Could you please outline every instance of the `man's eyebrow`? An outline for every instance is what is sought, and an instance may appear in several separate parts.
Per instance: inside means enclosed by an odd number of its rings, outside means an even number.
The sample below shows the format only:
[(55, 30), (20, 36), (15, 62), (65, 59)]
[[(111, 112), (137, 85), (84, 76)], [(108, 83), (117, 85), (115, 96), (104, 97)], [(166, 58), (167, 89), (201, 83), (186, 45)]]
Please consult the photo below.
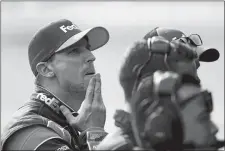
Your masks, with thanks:
[(91, 47), (91, 46), (88, 42), (86, 45), (87, 50), (88, 49), (92, 48)]

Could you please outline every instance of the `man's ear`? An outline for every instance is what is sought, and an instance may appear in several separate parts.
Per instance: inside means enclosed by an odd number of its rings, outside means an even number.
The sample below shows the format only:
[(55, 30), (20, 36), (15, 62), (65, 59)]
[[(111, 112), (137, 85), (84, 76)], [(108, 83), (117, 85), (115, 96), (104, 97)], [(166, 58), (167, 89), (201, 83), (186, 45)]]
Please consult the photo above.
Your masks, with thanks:
[(49, 68), (47, 63), (45, 62), (41, 62), (37, 64), (36, 67), (37, 72), (41, 75), (45, 77), (53, 77), (55, 75), (53, 71), (51, 71), (53, 70)]

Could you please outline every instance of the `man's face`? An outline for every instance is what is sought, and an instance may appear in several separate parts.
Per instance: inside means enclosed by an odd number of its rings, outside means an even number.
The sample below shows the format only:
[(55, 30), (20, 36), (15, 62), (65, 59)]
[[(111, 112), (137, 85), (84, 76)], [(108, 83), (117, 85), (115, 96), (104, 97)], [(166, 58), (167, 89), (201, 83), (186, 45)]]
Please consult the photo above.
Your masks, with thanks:
[[(198, 58), (195, 58), (191, 59), (187, 58), (179, 61), (174, 61), (170, 63), (170, 64), (174, 70), (176, 72), (180, 74), (184, 74), (186, 73), (192, 75), (196, 77), (198, 77), (197, 70), (199, 68), (200, 64)], [(193, 49), (194, 52), (197, 47), (190, 43), (190, 42), (177, 39), (178, 40), (174, 40), (176, 41), (184, 43), (184, 44)]]
[(216, 134), (218, 131), (217, 127), (215, 125), (211, 120), (210, 117), (210, 113), (207, 109), (206, 103), (204, 101), (197, 100), (193, 101), (192, 101), (186, 105), (186, 107), (182, 110), (182, 114), (184, 123), (185, 139), (185, 143), (194, 143), (198, 149), (208, 149), (217, 150), (212, 148), (209, 146), (216, 143)]
[(87, 41), (83, 38), (78, 42), (71, 47), (65, 49), (60, 52), (55, 54), (54, 58), (52, 64), (53, 62), (54, 73), (55, 73), (60, 86), (66, 91), (86, 91), (86, 89), (91, 78), (95, 73), (95, 69), (93, 63), (95, 59), (94, 55), (89, 51), (88, 46), (89, 46)]
[(195, 76), (195, 77), (198, 76), (197, 73), (197, 67), (198, 67), (196, 63), (196, 60), (181, 60), (183, 61), (173, 62), (172, 61), (171, 65), (174, 70), (174, 72), (181, 74), (186, 74), (184, 73), (189, 74)]

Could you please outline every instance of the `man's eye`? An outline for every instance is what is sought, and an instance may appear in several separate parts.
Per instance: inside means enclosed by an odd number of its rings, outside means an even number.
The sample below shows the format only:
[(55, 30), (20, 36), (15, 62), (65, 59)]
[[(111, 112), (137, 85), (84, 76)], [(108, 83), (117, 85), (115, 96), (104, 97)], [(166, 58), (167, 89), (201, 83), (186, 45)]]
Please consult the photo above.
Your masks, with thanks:
[(78, 49), (74, 49), (70, 51), (68, 51), (68, 54), (77, 54), (78, 53)]
[(91, 48), (92, 47), (88, 44), (87, 43), (86, 49), (90, 50)]

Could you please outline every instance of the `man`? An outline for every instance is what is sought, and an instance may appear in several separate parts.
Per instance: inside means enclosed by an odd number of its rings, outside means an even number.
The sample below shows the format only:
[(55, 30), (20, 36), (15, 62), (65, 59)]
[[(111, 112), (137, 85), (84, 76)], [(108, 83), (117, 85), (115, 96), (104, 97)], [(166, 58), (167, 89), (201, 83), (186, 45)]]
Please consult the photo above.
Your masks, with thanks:
[[(156, 75), (157, 71), (152, 77), (147, 77), (141, 81), (137, 93), (133, 95), (131, 102), (132, 114), (134, 120), (132, 123), (132, 128), (134, 133), (135, 139), (138, 145), (143, 148), (147, 148), (151, 147), (157, 151), (160, 150), (180, 150), (184, 149), (199, 150), (216, 150), (221, 147), (221, 142), (217, 142), (216, 135), (218, 130), (214, 123), (210, 120), (210, 115), (213, 109), (211, 93), (202, 89), (195, 83), (185, 81), (185, 78), (180, 84), (179, 82), (171, 86), (171, 80), (173, 77), (171, 74), (166, 72), (161, 74)], [(176, 112), (176, 108), (171, 108), (170, 103), (174, 102), (168, 98), (176, 98), (174, 105), (179, 107), (180, 113)], [(182, 123), (176, 122), (180, 120), (174, 120), (173, 114), (171, 115), (173, 112), (178, 115), (180, 114)], [(158, 101), (155, 99), (158, 98), (159, 102), (157, 106), (155, 107), (152, 102)], [(158, 111), (160, 108), (164, 108), (160, 112)], [(182, 134), (182, 130), (184, 135), (184, 136), (177, 134)], [(176, 79), (174, 80), (180, 81), (180, 79)], [(139, 134), (147, 134), (144, 136)], [(183, 129), (179, 128), (182, 125)], [(173, 89), (175, 86), (177, 90)], [(167, 93), (171, 91), (171, 94)], [(158, 80), (160, 77), (160, 81)], [(155, 135), (160, 134), (162, 135)]]
[[(196, 67), (198, 69), (200, 65), (198, 61), (207, 62), (211, 62), (216, 61), (219, 57), (219, 52), (215, 48), (211, 48), (207, 49), (200, 47), (202, 45), (202, 41), (199, 35), (195, 34), (197, 36), (191, 36), (186, 39), (190, 41), (185, 41), (185, 40), (187, 36), (182, 32), (178, 30), (172, 29), (160, 28), (156, 28), (152, 30), (152, 31), (145, 35), (144, 39), (147, 40), (148, 38), (152, 38), (155, 36), (159, 36), (164, 38), (169, 41), (179, 41), (186, 44), (193, 49), (197, 53), (198, 57), (198, 60), (197, 58), (193, 60), (188, 59), (189, 55), (193, 53), (188, 54), (188, 52), (182, 52), (182, 51), (179, 53), (187, 53), (181, 56), (185, 56), (183, 58), (179, 57), (179, 61), (177, 58), (171, 58), (172, 61), (168, 61), (168, 63), (171, 69), (168, 69), (168, 66), (166, 62), (162, 61), (162, 60), (166, 59), (167, 56), (155, 54), (154, 57), (151, 57), (151, 61), (158, 65), (153, 66), (152, 64), (151, 69), (146, 69), (142, 72), (150, 73), (151, 71), (151, 74), (157, 69), (160, 67), (164, 68), (164, 70), (169, 70), (174, 71), (178, 73), (185, 73), (192, 74), (198, 81), (199, 79), (197, 73)], [(136, 80), (136, 74), (138, 70), (148, 59), (149, 58), (147, 50), (139, 51), (138, 52), (138, 47), (142, 46), (142, 44), (138, 44), (136, 45), (134, 44), (133, 48), (128, 49), (127, 57), (126, 55), (123, 63), (122, 63), (120, 71), (121, 71), (120, 78), (121, 85), (126, 92), (125, 93), (125, 100), (129, 100), (131, 92), (132, 87), (134, 83), (126, 82), (123, 85), (123, 79), (128, 79), (133, 82), (135, 78)], [(194, 38), (191, 41), (190, 38)], [(137, 56), (137, 53), (139, 57), (135, 57)], [(164, 49), (166, 48), (161, 48)]]
[[(95, 69), (93, 64), (95, 58), (91, 51), (99, 48), (107, 43), (109, 39), (109, 33), (104, 27), (95, 27), (82, 31), (73, 23), (66, 19), (61, 19), (46, 26), (39, 30), (29, 44), (28, 53), (31, 69), (36, 78), (36, 88), (35, 93), (31, 95), (31, 100), (19, 109), (14, 116), (3, 132), (1, 139), (2, 150), (56, 150), (60, 151), (65, 150), (76, 150), (91, 149), (98, 143), (97, 139), (100, 140), (105, 136), (104, 127), (106, 115), (105, 107), (101, 95), (101, 82), (100, 75), (95, 73)], [(74, 115), (72, 123), (67, 121), (68, 115), (68, 111)]]
[[(201, 43), (197, 43), (200, 41), (200, 36), (185, 36), (181, 31), (168, 29), (157, 28), (145, 36), (145, 41), (135, 43), (128, 51), (122, 64), (120, 72), (120, 83), (124, 90), (125, 97), (129, 110), (132, 114), (132, 116), (121, 110), (115, 115), (115, 124), (123, 130), (122, 132), (117, 132), (117, 135), (111, 135), (112, 136), (122, 142), (115, 141), (114, 144), (107, 144), (107, 141), (110, 140), (110, 135), (103, 140), (104, 143), (100, 143), (99, 149), (103, 148), (112, 149), (109, 147), (113, 146), (119, 148), (137, 146), (145, 148), (154, 144), (153, 148), (160, 150), (158, 147), (165, 146), (165, 143), (170, 144), (168, 140), (170, 139), (165, 139), (164, 144), (157, 139), (159, 138), (149, 139), (154, 135), (148, 135), (147, 142), (149, 143), (144, 142), (145, 138), (139, 134), (148, 134), (148, 128), (153, 127), (148, 124), (148, 118), (151, 114), (148, 116), (143, 113), (146, 110), (151, 107), (151, 105), (143, 107), (143, 101), (139, 98), (144, 97), (142, 93), (138, 94), (141, 96), (135, 98), (135, 94), (143, 81), (144, 81), (153, 75), (157, 70), (166, 71), (173, 71), (182, 75), (185, 85), (180, 87), (176, 94), (179, 96), (177, 100), (179, 107), (181, 104), (181, 116), (183, 118), (184, 130), (184, 143), (182, 147), (185, 149), (195, 146), (197, 149), (216, 148), (218, 144), (215, 136), (217, 132), (217, 129), (210, 119), (209, 116), (212, 110), (210, 105), (212, 102), (210, 94), (202, 90), (200, 86), (200, 81), (197, 75), (198, 60), (208, 62), (217, 60), (219, 57), (219, 52), (215, 49), (197, 49)], [(148, 80), (147, 84), (142, 84), (146, 87), (143, 90), (150, 99), (153, 96), (148, 96), (152, 89), (147, 86), (153, 84), (152, 80)], [(172, 130), (171, 125), (167, 123), (164, 128), (171, 132)], [(155, 124), (152, 122), (155, 127), (160, 127), (165, 125), (162, 124)], [(179, 148), (172, 148), (174, 145), (166, 147), (172, 147), (170, 148), (162, 148), (173, 150)], [(180, 144), (179, 139), (175, 140), (176, 145)], [(163, 74), (155, 77), (163, 79)], [(132, 128), (128, 121), (132, 118)], [(172, 116), (166, 119), (176, 119)], [(176, 137), (181, 139), (183, 137), (178, 135)], [(184, 105), (183, 102), (191, 102)], [(204, 116), (209, 118), (205, 118), (205, 122), (203, 122)], [(156, 112), (152, 109), (151, 109), (153, 113)], [(188, 97), (191, 101), (187, 101)], [(202, 110), (204, 113), (200, 113)], [(157, 123), (163, 123), (162, 121)], [(197, 37), (198, 39), (193, 39)]]

